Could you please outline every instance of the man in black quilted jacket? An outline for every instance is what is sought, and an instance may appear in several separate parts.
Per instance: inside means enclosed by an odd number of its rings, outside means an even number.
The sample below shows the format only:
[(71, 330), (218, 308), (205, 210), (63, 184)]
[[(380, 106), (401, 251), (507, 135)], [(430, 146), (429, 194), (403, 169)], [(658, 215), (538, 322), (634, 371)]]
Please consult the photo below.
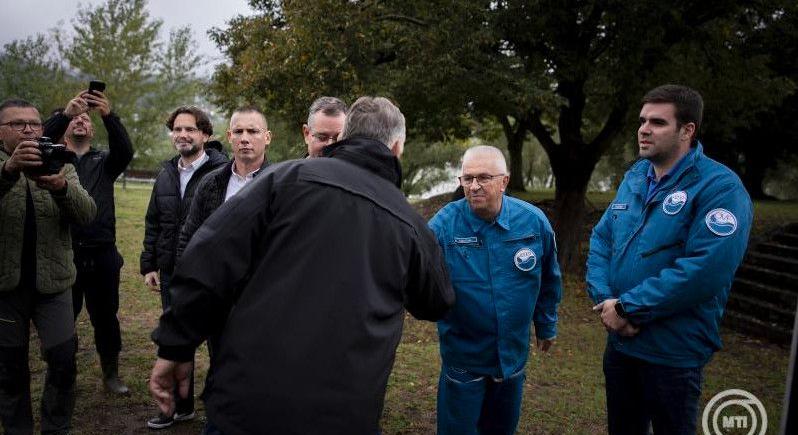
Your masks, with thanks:
[[(208, 114), (194, 106), (184, 106), (178, 108), (169, 116), (166, 125), (170, 132), (171, 138), (178, 155), (162, 163), (162, 168), (156, 178), (145, 219), (145, 232), (140, 262), (140, 269), (146, 285), (154, 291), (159, 291), (163, 309), (166, 310), (171, 304), (170, 282), (177, 256), (177, 248), (180, 230), (187, 216), (197, 186), (202, 177), (214, 169), (226, 164), (227, 160), (221, 153), (213, 149), (204, 149), (204, 144), (214, 132)], [(174, 414), (158, 416), (147, 421), (147, 425), (152, 429), (162, 429), (170, 426), (176, 421), (186, 421), (194, 418), (193, 382), (191, 382), (191, 393), (184, 399), (179, 402)]]

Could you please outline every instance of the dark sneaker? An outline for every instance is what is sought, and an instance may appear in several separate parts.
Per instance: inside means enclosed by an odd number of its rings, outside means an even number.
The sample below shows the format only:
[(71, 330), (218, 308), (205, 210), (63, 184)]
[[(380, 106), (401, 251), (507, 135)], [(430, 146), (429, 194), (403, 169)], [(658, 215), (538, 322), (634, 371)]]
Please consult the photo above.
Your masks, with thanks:
[(176, 422), (188, 421), (194, 419), (196, 415), (195, 411), (191, 411), (191, 412), (180, 414), (182, 413), (175, 413), (173, 420)]
[(152, 418), (147, 421), (147, 427), (154, 430), (158, 430), (170, 427), (174, 424), (175, 419), (162, 413), (158, 413), (160, 414), (156, 417)]

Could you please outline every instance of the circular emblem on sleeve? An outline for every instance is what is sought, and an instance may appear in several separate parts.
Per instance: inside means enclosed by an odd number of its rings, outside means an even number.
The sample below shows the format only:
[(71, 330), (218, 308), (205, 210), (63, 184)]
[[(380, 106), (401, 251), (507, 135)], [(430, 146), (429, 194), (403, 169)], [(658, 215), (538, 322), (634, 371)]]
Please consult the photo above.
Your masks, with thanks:
[(680, 212), (687, 201), (687, 193), (684, 191), (678, 191), (672, 193), (665, 198), (662, 204), (663, 212), (669, 215), (675, 215)]
[(727, 236), (733, 234), (737, 228), (737, 220), (734, 214), (727, 210), (722, 208), (717, 208), (708, 212), (705, 218), (705, 222), (709, 230), (713, 233), (719, 236)]
[(537, 261), (535, 253), (531, 249), (527, 248), (521, 248), (515, 253), (514, 257), (514, 261), (515, 265), (519, 270), (524, 271), (528, 271), (532, 270), (535, 266)]

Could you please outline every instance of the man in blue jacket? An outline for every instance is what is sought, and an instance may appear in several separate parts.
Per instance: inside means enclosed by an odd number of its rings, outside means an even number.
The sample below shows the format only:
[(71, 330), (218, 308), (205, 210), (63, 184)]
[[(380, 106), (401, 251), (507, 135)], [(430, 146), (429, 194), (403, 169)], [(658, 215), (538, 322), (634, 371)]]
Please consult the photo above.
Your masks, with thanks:
[(740, 180), (731, 170), (705, 156), (697, 136), (702, 118), (703, 102), (697, 91), (683, 86), (665, 85), (652, 90), (643, 98), (638, 135), (640, 160), (627, 172), (615, 198), (593, 231), (588, 260), (587, 289), (609, 334), (604, 359), (609, 434), (647, 434), (650, 424), (657, 434), (695, 434), (703, 367), (721, 346), (718, 330), (734, 274), (745, 253), (753, 214), (751, 201)]
[(435, 215), (429, 223), (443, 251), (456, 297), (455, 307), (438, 324), (442, 362), (438, 394), (437, 418), (438, 434), (514, 434), (518, 422), (525, 376), (524, 371), (529, 351), (530, 327), (533, 321), (538, 349), (547, 352), (556, 336), (557, 306), (561, 297), (561, 277), (557, 259), (554, 233), (545, 215), (532, 204), (503, 195), (509, 181), (505, 159), (500, 150), (486, 145), (468, 149), (463, 157), (462, 174), (459, 178), (466, 198), (448, 204)]

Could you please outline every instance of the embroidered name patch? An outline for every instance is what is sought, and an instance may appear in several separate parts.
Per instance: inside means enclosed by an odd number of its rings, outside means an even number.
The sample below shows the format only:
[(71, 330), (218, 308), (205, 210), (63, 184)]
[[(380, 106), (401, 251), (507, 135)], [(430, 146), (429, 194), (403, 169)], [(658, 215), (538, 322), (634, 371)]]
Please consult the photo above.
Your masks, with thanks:
[(663, 212), (669, 215), (675, 215), (679, 213), (682, 209), (686, 203), (688, 198), (686, 191), (679, 191), (672, 193), (665, 198), (662, 204)]
[(525, 272), (531, 270), (535, 267), (536, 263), (536, 255), (531, 249), (527, 248), (521, 248), (515, 253), (514, 258), (514, 262), (516, 267), (520, 270)]
[(709, 230), (713, 233), (719, 236), (728, 236), (734, 233), (737, 228), (737, 220), (734, 214), (727, 210), (722, 208), (718, 208), (708, 212), (705, 218), (705, 222)]
[(628, 204), (624, 203), (615, 203), (611, 205), (611, 209), (614, 210), (627, 210), (628, 208)]

